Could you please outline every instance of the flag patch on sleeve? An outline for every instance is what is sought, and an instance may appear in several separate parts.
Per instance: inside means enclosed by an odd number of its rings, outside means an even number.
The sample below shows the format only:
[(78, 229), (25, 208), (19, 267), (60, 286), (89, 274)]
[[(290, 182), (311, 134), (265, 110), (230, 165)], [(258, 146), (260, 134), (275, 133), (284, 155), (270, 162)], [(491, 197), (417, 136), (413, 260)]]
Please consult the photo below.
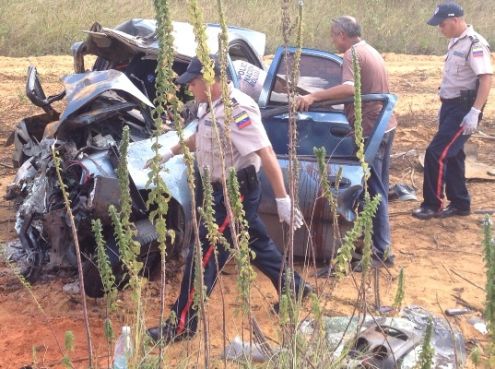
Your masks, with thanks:
[(241, 129), (246, 127), (250, 125), (251, 124), (251, 120), (249, 116), (246, 112), (245, 113), (244, 111), (239, 114), (235, 116), (234, 115), (234, 120), (238, 129)]
[(474, 47), (476, 48), (473, 48), (472, 52), (472, 56), (475, 57), (482, 57), (484, 55), (483, 48), (479, 47)]

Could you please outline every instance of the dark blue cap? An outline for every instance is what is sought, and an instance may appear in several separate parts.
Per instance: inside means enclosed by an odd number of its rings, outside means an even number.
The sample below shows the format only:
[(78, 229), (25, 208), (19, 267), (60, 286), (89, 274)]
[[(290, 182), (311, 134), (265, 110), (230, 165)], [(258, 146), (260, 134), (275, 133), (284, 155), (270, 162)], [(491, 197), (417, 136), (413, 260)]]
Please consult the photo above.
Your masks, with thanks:
[[(187, 84), (191, 82), (191, 81), (199, 76), (202, 76), (203, 72), (203, 65), (198, 57), (193, 57), (186, 70), (186, 71), (177, 78), (176, 82), (180, 84)], [(215, 56), (210, 56), (214, 63), (214, 68), (215, 76), (220, 75), (220, 69), (219, 65), (218, 60)]]
[(462, 7), (456, 3), (452, 2), (448, 2), (450, 3), (446, 3), (438, 5), (435, 11), (433, 16), (427, 21), (427, 24), (433, 26), (437, 26), (444, 20), (448, 18), (459, 17), (464, 16), (464, 11)]

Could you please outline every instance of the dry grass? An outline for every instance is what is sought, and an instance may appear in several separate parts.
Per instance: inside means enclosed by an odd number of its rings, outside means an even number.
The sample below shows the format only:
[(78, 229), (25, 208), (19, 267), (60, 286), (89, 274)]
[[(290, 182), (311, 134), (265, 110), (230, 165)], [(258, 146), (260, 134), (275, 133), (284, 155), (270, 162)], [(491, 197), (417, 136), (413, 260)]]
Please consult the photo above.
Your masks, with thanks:
[[(132, 17), (154, 17), (153, 0), (0, 0), (0, 55), (9, 56), (21, 56), (55, 54), (68, 54), (70, 46), (73, 42), (84, 38), (83, 30), (88, 29), (95, 20), (106, 26), (114, 26)], [(425, 22), (432, 13), (437, 0), (417, 0), (413, 1), (395, 0), (305, 0), (305, 11), (304, 46), (331, 50), (328, 34), (328, 26), (331, 19), (342, 14), (350, 14), (356, 16), (363, 26), (365, 38), (381, 51), (415, 54), (442, 54), (445, 48), (445, 41), (433, 27), (426, 26)], [(268, 53), (273, 52), (278, 45), (282, 44), (280, 3), (263, 0), (225, 0), (226, 19), (229, 24), (247, 27), (264, 32), (268, 35)], [(489, 40), (495, 41), (495, 28), (491, 27), (490, 18), (495, 11), (495, 2), (476, 0), (461, 1), (465, 8), (467, 21), (474, 24), (477, 30)], [(209, 0), (199, 0), (207, 22), (218, 22), (216, 2)], [(187, 20), (186, 0), (171, 0), (171, 12), (175, 20)]]

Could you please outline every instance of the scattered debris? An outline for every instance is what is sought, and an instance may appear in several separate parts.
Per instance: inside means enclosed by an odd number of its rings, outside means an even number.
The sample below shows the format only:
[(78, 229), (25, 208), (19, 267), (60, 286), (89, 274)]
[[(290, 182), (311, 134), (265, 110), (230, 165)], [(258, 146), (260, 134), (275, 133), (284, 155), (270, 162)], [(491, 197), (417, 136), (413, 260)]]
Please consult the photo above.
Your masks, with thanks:
[(407, 151), (391, 154), (390, 157), (393, 158), (402, 157), (406, 157), (417, 156), (418, 154), (418, 153), (416, 149), (412, 149)]
[(23, 249), (22, 245), (19, 239), (15, 239), (5, 243), (4, 247), (4, 254), (6, 258), (7, 261), (12, 262), (16, 262), (22, 256), (18, 254), (24, 252)]
[(380, 306), (377, 310), (379, 314), (384, 315), (388, 315), (388, 314), (397, 312), (397, 309), (392, 306)]
[(65, 284), (63, 287), (63, 292), (68, 294), (71, 295), (76, 295), (80, 293), (80, 286), (79, 281), (76, 280), (76, 281), (69, 283)]
[[(258, 343), (252, 343), (243, 341), (239, 336), (236, 336), (233, 341), (228, 344), (223, 355), (226, 359), (236, 361), (245, 361), (264, 362), (272, 359)], [(278, 351), (276, 349), (275, 353)]]
[(485, 133), (481, 131), (478, 131), (472, 136), (479, 139), (482, 139), (495, 140), (495, 136), (492, 136)]
[(488, 331), (486, 322), (482, 319), (478, 317), (473, 317), (469, 319), (468, 322), (473, 325), (474, 328), (483, 335), (489, 334), (488, 333)]
[[(363, 317), (323, 317), (323, 328), (325, 332), (329, 347), (336, 359), (340, 356), (344, 348), (351, 339), (357, 338), (354, 348), (354, 353), (348, 365), (370, 365), (373, 361), (378, 368), (392, 368), (411, 369), (416, 367), (421, 349), (421, 345), (431, 313), (418, 306), (408, 306), (403, 309), (398, 318), (374, 318), (368, 315), (363, 322)], [(466, 359), (466, 353), (464, 337), (459, 331), (452, 331), (444, 318), (438, 317), (433, 317), (434, 329), (434, 336), (432, 342), (435, 351), (434, 362), (434, 367), (438, 369), (450, 369), (462, 366)], [(315, 321), (305, 321), (301, 326), (301, 331), (308, 336), (313, 333)]]
[(456, 316), (465, 314), (473, 312), (471, 311), (473, 310), (466, 308), (449, 308), (445, 310), (445, 314), (448, 316)]
[(397, 184), (389, 188), (388, 199), (391, 200), (397, 200), (402, 201), (417, 200), (416, 193), (416, 191), (410, 186), (406, 184)]
[(392, 369), (397, 367), (401, 367), (401, 362), (421, 341), (421, 337), (409, 329), (397, 328), (390, 325), (380, 324), (377, 321), (358, 335), (357, 339), (350, 352), (350, 357), (358, 360), (360, 364), (366, 367), (386, 369)]

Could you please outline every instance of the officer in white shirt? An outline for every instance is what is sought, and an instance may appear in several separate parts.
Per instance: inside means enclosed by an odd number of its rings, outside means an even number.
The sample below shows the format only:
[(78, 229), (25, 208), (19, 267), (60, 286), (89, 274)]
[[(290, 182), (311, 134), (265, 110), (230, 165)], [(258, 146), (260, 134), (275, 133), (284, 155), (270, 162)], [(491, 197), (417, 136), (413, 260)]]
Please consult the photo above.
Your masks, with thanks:
[[(201, 178), (208, 167), (213, 189), (215, 220), (219, 228), (229, 242), (231, 241), (229, 221), (224, 203), (224, 193), (222, 185), (222, 172), (221, 147), (228, 148), (224, 153), (225, 169), (235, 168), (237, 175), (250, 237), (249, 245), (256, 257), (250, 261), (268, 277), (278, 291), (280, 279), (284, 288), (285, 277), (279, 275), (283, 264), (282, 254), (268, 235), (265, 227), (257, 213), (261, 192), (258, 173), (262, 164), (265, 174), (272, 185), (280, 221), (290, 224), (291, 201), (286, 191), (281, 170), (261, 120), (259, 108), (252, 98), (229, 84), (229, 90), (233, 111), (233, 120), (230, 124), (230, 145), (225, 144), (229, 139), (225, 131), (225, 115), (220, 82), (218, 61), (214, 58), (216, 79), (210, 87), (212, 102), (212, 112), (210, 109), (206, 92), (208, 87), (203, 77), (203, 66), (198, 58), (193, 58), (186, 71), (176, 81), (181, 84), (186, 84), (198, 103), (198, 125), (197, 132), (189, 138), (186, 144), (195, 154), (198, 169), (196, 203), (201, 207), (203, 190)], [(149, 329), (148, 333), (156, 342), (160, 340), (167, 343), (190, 337), (196, 333), (198, 324), (197, 312), (193, 309), (194, 287), (194, 246), (192, 245), (188, 255), (182, 280), (180, 294), (172, 308), (177, 321), (169, 319), (165, 325)], [(205, 225), (201, 222), (199, 232), (203, 255), (204, 281), (208, 295), (212, 292), (217, 276), (217, 271), (223, 267), (229, 256), (229, 252), (222, 244), (214, 245), (209, 242)], [(295, 290), (305, 296), (313, 289), (302, 280), (298, 273), (294, 273)], [(162, 158), (162, 163), (181, 152), (181, 145), (175, 145)], [(296, 208), (294, 219), (294, 228), (299, 228), (303, 222), (301, 212)], [(216, 121), (216, 130), (213, 121), (214, 116)], [(217, 255), (215, 259), (215, 248)]]
[[(470, 214), (470, 198), (465, 181), (465, 155), (463, 148), (470, 135), (475, 132), (482, 115), (482, 111), (488, 97), (493, 73), (489, 45), (486, 40), (465, 22), (463, 8), (458, 4), (450, 2), (438, 6), (427, 24), (439, 27), (440, 32), (450, 40), (445, 61), (439, 94), (441, 102), (438, 131), (427, 148), (425, 156), (423, 192), (424, 201), (421, 206), (413, 211), (412, 215), (420, 219), (429, 219), (433, 217), (465, 216)], [(447, 207), (443, 207), (444, 190), (449, 203)]]

